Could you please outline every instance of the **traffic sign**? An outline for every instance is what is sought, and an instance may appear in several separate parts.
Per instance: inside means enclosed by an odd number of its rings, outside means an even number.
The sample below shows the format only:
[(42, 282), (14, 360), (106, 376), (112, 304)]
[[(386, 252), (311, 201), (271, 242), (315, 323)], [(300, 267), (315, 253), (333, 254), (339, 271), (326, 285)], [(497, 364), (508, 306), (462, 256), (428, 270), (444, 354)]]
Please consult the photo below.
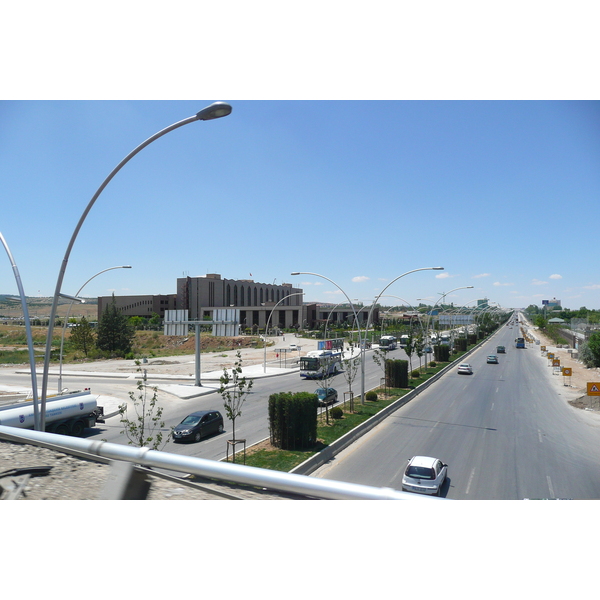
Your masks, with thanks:
[(587, 382), (587, 396), (596, 395), (600, 396), (600, 382)]
[(553, 367), (559, 367), (560, 365), (560, 359), (553, 359), (552, 363), (553, 365)]
[(568, 367), (563, 367), (562, 371), (564, 376), (572, 376), (572, 368)]

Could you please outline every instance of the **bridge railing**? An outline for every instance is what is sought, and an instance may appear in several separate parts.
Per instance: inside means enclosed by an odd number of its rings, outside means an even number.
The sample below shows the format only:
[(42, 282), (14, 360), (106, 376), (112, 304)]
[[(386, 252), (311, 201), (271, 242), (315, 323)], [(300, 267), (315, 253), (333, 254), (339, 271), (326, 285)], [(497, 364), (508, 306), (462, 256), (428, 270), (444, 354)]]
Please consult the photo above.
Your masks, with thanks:
[[(4, 426), (0, 426), (0, 439), (37, 445), (53, 444), (65, 449), (101, 457), (116, 462), (114, 466), (121, 466), (125, 463), (161, 469), (247, 485), (257, 486), (277, 491), (287, 492), (318, 499), (400, 500), (433, 500), (433, 498), (403, 492), (389, 488), (380, 488), (357, 484), (317, 478), (230, 463), (211, 460), (154, 450), (144, 447), (135, 447), (50, 433)], [(115, 469), (116, 473), (128, 471)], [(120, 485), (128, 485), (122, 481)]]

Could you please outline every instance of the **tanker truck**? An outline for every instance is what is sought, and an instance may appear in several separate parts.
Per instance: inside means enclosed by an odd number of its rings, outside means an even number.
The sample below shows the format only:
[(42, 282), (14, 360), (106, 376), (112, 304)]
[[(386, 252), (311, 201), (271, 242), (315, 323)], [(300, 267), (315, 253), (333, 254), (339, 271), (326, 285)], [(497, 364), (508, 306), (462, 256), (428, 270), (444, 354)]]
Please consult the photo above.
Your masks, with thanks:
[[(45, 424), (45, 431), (66, 435), (81, 436), (86, 428), (92, 428), (97, 423), (104, 423), (103, 412), (103, 407), (97, 405), (97, 396), (92, 395), (90, 389), (86, 388), (85, 390), (50, 397), (46, 399)], [(0, 407), (0, 425), (12, 427), (31, 429), (34, 427), (34, 410), (33, 401), (21, 403)]]

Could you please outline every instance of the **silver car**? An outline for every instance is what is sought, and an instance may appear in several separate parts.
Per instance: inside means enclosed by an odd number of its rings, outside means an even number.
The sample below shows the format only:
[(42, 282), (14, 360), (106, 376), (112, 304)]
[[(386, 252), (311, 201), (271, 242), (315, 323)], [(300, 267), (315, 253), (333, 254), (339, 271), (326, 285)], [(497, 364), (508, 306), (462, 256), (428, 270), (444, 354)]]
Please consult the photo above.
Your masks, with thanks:
[(467, 363), (464, 363), (459, 365), (458, 370), (458, 374), (473, 374), (473, 371), (471, 365)]
[(433, 457), (421, 456), (414, 456), (408, 462), (402, 480), (402, 490), (406, 491), (439, 496), (443, 485), (447, 477), (448, 465), (444, 463), (439, 459)]

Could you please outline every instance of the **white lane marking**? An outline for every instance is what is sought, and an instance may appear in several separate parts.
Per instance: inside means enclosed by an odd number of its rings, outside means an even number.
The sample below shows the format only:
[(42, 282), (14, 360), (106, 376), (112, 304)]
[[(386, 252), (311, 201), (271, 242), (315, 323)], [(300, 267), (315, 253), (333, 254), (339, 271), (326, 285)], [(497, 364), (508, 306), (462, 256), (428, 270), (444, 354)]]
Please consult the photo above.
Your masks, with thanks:
[(471, 483), (473, 479), (475, 471), (475, 469), (473, 469), (469, 478), (465, 494), (469, 494)]
[(554, 490), (553, 489), (552, 482), (550, 476), (546, 476), (549, 489), (551, 498), (555, 498)]
[(542, 438), (542, 434), (540, 430), (538, 430), (538, 438), (540, 443), (542, 443), (543, 439)]

